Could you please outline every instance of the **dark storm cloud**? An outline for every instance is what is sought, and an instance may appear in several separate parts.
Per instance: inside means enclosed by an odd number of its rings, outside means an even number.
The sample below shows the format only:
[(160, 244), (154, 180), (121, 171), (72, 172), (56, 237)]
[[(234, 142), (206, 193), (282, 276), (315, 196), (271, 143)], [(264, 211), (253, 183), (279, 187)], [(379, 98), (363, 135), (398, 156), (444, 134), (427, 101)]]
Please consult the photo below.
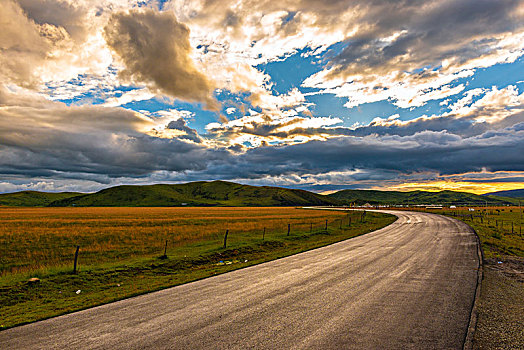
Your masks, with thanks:
[(195, 130), (187, 126), (185, 120), (181, 118), (178, 119), (170, 122), (167, 126), (168, 129), (178, 130), (183, 131), (187, 134), (185, 135), (180, 136), (180, 138), (185, 139), (187, 139), (193, 141), (197, 143), (201, 143), (203, 141)]
[[(23, 106), (10, 104), (10, 94), (4, 92), (0, 94), (2, 106), (0, 113), (0, 166), (3, 174), (19, 174), (29, 176), (51, 176), (56, 173), (67, 174), (97, 174), (109, 177), (131, 176), (143, 177), (159, 170), (179, 172), (205, 170), (208, 165), (227, 157), (229, 153), (225, 150), (210, 149), (178, 138), (168, 139), (151, 136), (146, 132), (153, 129), (155, 123), (134, 112), (119, 108), (93, 107), (68, 107), (60, 103), (45, 102), (37, 98), (33, 104), (29, 98)], [(21, 102), (16, 97), (14, 102)]]
[(337, 137), (324, 141), (313, 141), (298, 145), (252, 149), (237, 159), (232, 172), (247, 177), (262, 177), (266, 175), (276, 176), (284, 174), (317, 174), (341, 171), (363, 169), (368, 171), (367, 178), (385, 171), (406, 174), (421, 172), (427, 172), (441, 174), (458, 174), (485, 170), (490, 171), (524, 171), (524, 154), (518, 150), (524, 149), (524, 131), (509, 128), (493, 132), (489, 132), (469, 138), (465, 138), (445, 132), (424, 131), (408, 136), (396, 136)]

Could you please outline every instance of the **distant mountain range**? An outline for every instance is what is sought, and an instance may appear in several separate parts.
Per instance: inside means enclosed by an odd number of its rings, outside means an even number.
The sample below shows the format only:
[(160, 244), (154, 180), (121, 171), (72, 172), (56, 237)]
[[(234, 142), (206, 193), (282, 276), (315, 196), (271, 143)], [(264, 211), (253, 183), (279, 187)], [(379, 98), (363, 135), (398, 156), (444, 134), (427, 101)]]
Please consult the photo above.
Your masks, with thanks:
[(524, 199), (524, 189), (517, 189), (515, 190), (510, 190), (493, 192), (491, 193), (485, 194), (485, 196), (497, 196), (515, 198), (519, 198)]
[(112, 187), (93, 193), (79, 193), (71, 192), (53, 193), (30, 191), (0, 194), (0, 206), (51, 206), (55, 207), (72, 206), (86, 207), (97, 206), (107, 207), (172, 206), (317, 206), (353, 204), (360, 205), (367, 203), (374, 205), (417, 205), (430, 204), (453, 205), (501, 205), (518, 203), (517, 199), (503, 196), (490, 194), (481, 196), (464, 192), (445, 191), (437, 192), (414, 191), (410, 192), (363, 190), (343, 190), (327, 195), (317, 194), (303, 190), (264, 186), (252, 186), (223, 181), (213, 181), (209, 182), (192, 182), (184, 184), (164, 184), (133, 186), (127, 185)]
[(451, 205), (497, 205), (514, 204), (514, 200), (510, 198), (483, 196), (466, 192), (446, 191), (435, 192), (417, 191), (404, 192), (394, 191), (360, 190), (342, 190), (327, 196), (346, 204), (352, 204), (361, 205), (367, 203), (374, 205), (419, 205), (428, 204)]

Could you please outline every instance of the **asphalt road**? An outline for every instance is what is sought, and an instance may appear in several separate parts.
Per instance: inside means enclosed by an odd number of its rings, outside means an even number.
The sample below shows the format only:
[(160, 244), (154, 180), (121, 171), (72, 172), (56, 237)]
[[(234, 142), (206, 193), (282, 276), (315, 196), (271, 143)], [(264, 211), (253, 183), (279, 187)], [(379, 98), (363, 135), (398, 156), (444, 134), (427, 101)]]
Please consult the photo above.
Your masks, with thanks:
[(477, 242), (469, 227), (453, 219), (424, 213), (394, 212), (400, 219), (385, 229), (319, 249), (157, 292), (0, 332), (0, 349), (50, 349), (54, 348), (125, 349), (292, 349), (462, 349), (476, 288), (478, 267)]

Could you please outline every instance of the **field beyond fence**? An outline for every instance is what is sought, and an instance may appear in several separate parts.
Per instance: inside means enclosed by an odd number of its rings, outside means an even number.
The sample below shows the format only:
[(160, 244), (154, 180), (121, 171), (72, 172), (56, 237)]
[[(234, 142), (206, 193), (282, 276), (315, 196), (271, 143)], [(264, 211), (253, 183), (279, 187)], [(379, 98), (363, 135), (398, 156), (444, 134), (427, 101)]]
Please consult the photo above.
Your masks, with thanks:
[(298, 210), (293, 208), (159, 208), (143, 207), (145, 208), (0, 208), (0, 275), (39, 270), (56, 267), (71, 265), (76, 245), (80, 247), (80, 265), (90, 265), (94, 263), (115, 262), (141, 256), (159, 255), (164, 249), (167, 240), (168, 252), (198, 242), (215, 242), (218, 247), (227, 229), (230, 233), (228, 239), (231, 245), (241, 241), (244, 243), (262, 238), (264, 227), (266, 231), (265, 238), (270, 239), (286, 232), (289, 224), (293, 232), (302, 231), (324, 227), (326, 218), (330, 223), (346, 215), (337, 212), (310, 210)]
[[(301, 252), (370, 232), (392, 223), (397, 218), (386, 214), (356, 211), (347, 212), (290, 208), (226, 208), (222, 207), (202, 208), (0, 208), (0, 219), (3, 224), (0, 229), (0, 330), (14, 326), (168, 287)], [(79, 246), (78, 265), (75, 274), (73, 260)]]

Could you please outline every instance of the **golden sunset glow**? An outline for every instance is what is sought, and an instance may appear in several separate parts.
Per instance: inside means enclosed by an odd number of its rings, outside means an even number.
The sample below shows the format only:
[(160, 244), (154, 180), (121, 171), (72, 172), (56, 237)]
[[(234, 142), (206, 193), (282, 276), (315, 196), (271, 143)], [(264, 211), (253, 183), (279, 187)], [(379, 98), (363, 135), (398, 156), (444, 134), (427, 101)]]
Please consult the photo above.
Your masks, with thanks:
[(484, 183), (461, 181), (435, 181), (433, 182), (420, 182), (406, 183), (386, 188), (374, 188), (376, 189), (396, 191), (403, 191), (403, 192), (419, 190), (425, 191), (436, 192), (446, 190), (475, 193), (473, 194), (482, 194), (500, 191), (520, 189), (524, 186), (521, 182), (494, 182)]

